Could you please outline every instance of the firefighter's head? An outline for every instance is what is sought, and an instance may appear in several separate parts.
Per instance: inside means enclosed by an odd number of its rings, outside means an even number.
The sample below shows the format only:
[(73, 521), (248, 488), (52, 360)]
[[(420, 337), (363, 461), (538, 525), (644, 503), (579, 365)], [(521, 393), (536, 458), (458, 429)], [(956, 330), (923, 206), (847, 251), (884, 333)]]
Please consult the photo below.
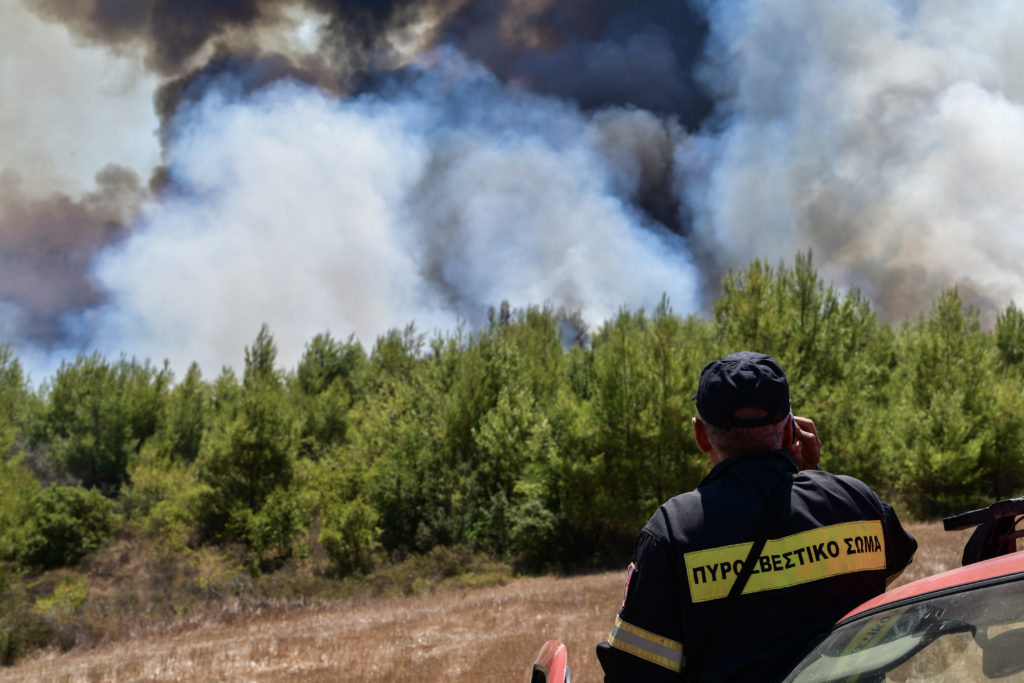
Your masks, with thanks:
[(790, 422), (791, 406), (788, 382), (780, 365), (775, 359), (765, 354), (745, 351), (731, 354), (707, 364), (701, 373), (697, 392), (694, 396), (698, 414), (693, 422), (698, 446), (710, 455), (715, 463), (730, 457), (754, 450), (781, 448)]

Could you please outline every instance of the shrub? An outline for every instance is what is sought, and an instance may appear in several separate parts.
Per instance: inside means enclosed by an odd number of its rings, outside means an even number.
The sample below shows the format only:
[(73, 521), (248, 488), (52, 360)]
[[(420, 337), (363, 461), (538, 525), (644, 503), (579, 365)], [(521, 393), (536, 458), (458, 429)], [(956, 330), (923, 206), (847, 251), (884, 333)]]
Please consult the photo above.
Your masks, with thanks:
[(28, 525), (26, 548), (22, 561), (24, 565), (51, 568), (72, 565), (102, 545), (113, 533), (117, 519), (114, 503), (95, 490), (73, 487), (54, 486), (40, 491), (32, 500), (32, 516)]
[(270, 566), (291, 556), (296, 549), (301, 556), (306, 551), (302, 548), (296, 548), (299, 539), (306, 530), (305, 519), (307, 515), (303, 507), (302, 502), (294, 491), (278, 487), (271, 492), (262, 508), (255, 513), (245, 516), (246, 522), (245, 541), (261, 565)]
[(379, 516), (370, 505), (358, 499), (344, 502), (338, 501), (333, 502), (326, 507), (318, 540), (339, 571), (343, 573), (369, 569), (372, 562), (372, 556), (378, 545), (379, 530), (375, 527)]
[(32, 602), (17, 572), (9, 566), (0, 566), (0, 666), (10, 666), (26, 653), (50, 643), (53, 637), (51, 629), (44, 619), (34, 611)]
[(511, 546), (517, 568), (528, 572), (538, 572), (557, 562), (560, 556), (556, 551), (557, 519), (540, 501), (530, 498), (516, 508), (511, 535)]
[(131, 484), (122, 488), (121, 505), (128, 519), (148, 537), (156, 539), (169, 548), (182, 548), (197, 535), (198, 517), (202, 496), (210, 494), (209, 487), (200, 483), (194, 467), (182, 461), (162, 458), (154, 449), (147, 446), (129, 466)]

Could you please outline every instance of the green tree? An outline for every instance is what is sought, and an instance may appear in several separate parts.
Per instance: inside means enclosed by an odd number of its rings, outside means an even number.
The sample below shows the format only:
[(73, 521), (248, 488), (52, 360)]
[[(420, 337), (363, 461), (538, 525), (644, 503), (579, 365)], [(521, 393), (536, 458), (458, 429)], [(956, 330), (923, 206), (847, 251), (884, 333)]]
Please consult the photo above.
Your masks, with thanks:
[(344, 343), (336, 341), (328, 334), (319, 334), (308, 344), (296, 371), (293, 386), (293, 393), (301, 411), (301, 454), (310, 457), (319, 457), (333, 445), (347, 442), (350, 413), (353, 403), (363, 397), (367, 371), (367, 357), (360, 344), (351, 337)]
[(352, 335), (345, 343), (333, 339), (329, 333), (317, 334), (306, 347), (296, 371), (296, 380), (299, 390), (310, 396), (321, 394), (337, 382), (341, 382), (349, 395), (356, 397), (360, 392), (367, 361), (367, 356), (360, 343)]
[(155, 438), (161, 451), (172, 458), (178, 459), (191, 463), (198, 457), (202, 441), (211, 412), (211, 389), (203, 382), (200, 369), (196, 363), (192, 363), (183, 380), (172, 389), (166, 402), (162, 420)]
[(982, 468), (983, 496), (985, 500), (999, 500), (1024, 495), (1024, 395), (1021, 391), (1020, 379), (1016, 376), (995, 377), (993, 412), (988, 417), (987, 425), (991, 431), (991, 439), (983, 450), (980, 464)]
[(91, 356), (79, 356), (74, 363), (62, 363), (46, 395), (45, 432), (50, 444), (50, 453), (53, 460), (85, 486), (97, 488), (106, 494), (113, 495), (125, 481), (129, 456), (137, 452), (145, 440), (155, 434), (172, 375), (167, 368), (157, 370), (149, 365), (123, 359), (112, 366), (96, 353)]
[(380, 540), (385, 548), (426, 551), (438, 544), (464, 543), (501, 554), (506, 553), (517, 507), (527, 496), (519, 485), (530, 467), (551, 457), (554, 441), (545, 415), (558, 394), (563, 354), (557, 320), (549, 309), (533, 308), (520, 311), (507, 310), (490, 328), (469, 335), (462, 330), (431, 341), (429, 353), (419, 358), (411, 336), (393, 333), (379, 340), (370, 362), (376, 390), (367, 393), (367, 402), (356, 411), (357, 425), (353, 447), (369, 455), (368, 501), (379, 515)]
[(0, 345), (0, 457), (9, 456), (26, 446), (31, 421), (39, 411), (39, 401), (31, 392), (19, 361), (14, 355), (9, 345)]
[(378, 526), (379, 514), (368, 499), (366, 463), (362, 453), (354, 448), (334, 448), (330, 454), (310, 466), (310, 479), (317, 492), (320, 516), (320, 531), (317, 539), (333, 562), (335, 569), (343, 574), (372, 569), (379, 544), (380, 530)]
[(451, 508), (457, 489), (458, 474), (451, 464), (450, 455), (470, 438), (465, 431), (453, 427), (455, 422), (450, 412), (455, 379), (461, 365), (461, 354), (455, 341), (433, 343), (431, 358), (420, 358), (423, 339), (408, 328), (402, 333), (392, 331), (378, 339), (370, 359), (370, 389), (366, 401), (357, 412), (359, 430), (352, 446), (366, 454), (368, 462), (367, 495), (372, 506), (379, 514), (380, 541), (388, 549), (425, 551), (439, 544), (451, 544), (459, 538), (462, 522)]
[[(284, 386), (282, 374), (274, 366), (277, 350), (267, 328), (263, 325), (252, 346), (245, 349), (245, 371), (240, 389), (228, 372), (223, 373), (214, 388), (213, 397), (215, 412), (203, 442), (196, 464), (199, 481), (209, 488), (203, 499), (201, 517), (207, 534), (218, 538), (245, 541), (257, 552), (280, 549), (276, 540), (264, 542), (266, 538), (277, 539), (296, 530), (267, 529), (267, 525), (290, 524), (292, 519), (282, 512), (281, 498), (291, 487), (294, 473), (297, 438), (296, 420)], [(261, 514), (268, 501), (275, 507)]]
[(17, 560), (25, 549), (26, 524), (31, 514), (31, 501), (40, 488), (40, 483), (26, 464), (23, 450), (27, 445), (29, 422), (37, 409), (37, 402), (29, 389), (19, 363), (8, 345), (0, 345), (0, 563)]
[(446, 534), (444, 501), (451, 498), (445, 493), (452, 490), (452, 473), (444, 469), (439, 460), (440, 439), (435, 434), (429, 397), (418, 395), (411, 384), (393, 383), (388, 390), (376, 392), (357, 410), (358, 428), (354, 435), (352, 448), (365, 455), (367, 460), (367, 495), (370, 503), (379, 515), (380, 541), (388, 550), (427, 550), (438, 542), (451, 542), (451, 537)]
[(746, 269), (735, 271), (731, 269), (723, 278), (721, 295), (714, 301), (714, 319), (723, 345), (715, 355), (746, 349), (758, 351), (778, 357), (783, 355), (779, 352), (787, 346), (794, 331), (789, 324), (794, 322), (789, 314), (786, 288), (787, 272), (778, 273), (766, 263), (760, 260), (753, 260)]
[(718, 351), (754, 350), (772, 354), (782, 363), (790, 383), (794, 413), (813, 418), (823, 442), (822, 466), (832, 471), (861, 477), (875, 486), (886, 486), (893, 478), (894, 457), (902, 457), (892, 448), (888, 416), (898, 399), (892, 380), (897, 361), (894, 333), (878, 321), (869, 304), (856, 289), (841, 295), (821, 280), (813, 266), (812, 253), (797, 254), (793, 267), (782, 265), (774, 269), (756, 260), (744, 270), (729, 273), (724, 280), (722, 294), (714, 303), (716, 336), (721, 342)]
[(996, 345), (998, 349), (1000, 358), (1004, 366), (1020, 368), (1024, 362), (1024, 312), (1017, 308), (1012, 300), (1005, 310), (997, 315), (995, 330)]
[(649, 332), (650, 321), (642, 310), (634, 313), (622, 309), (616, 318), (605, 324), (594, 338), (594, 356), (596, 393), (593, 408), (599, 427), (596, 450), (600, 457), (598, 488), (595, 492), (595, 503), (609, 511), (603, 521), (618, 520), (627, 538), (646, 521), (645, 514), (662, 501), (654, 501), (659, 492), (645, 489), (641, 469), (646, 453), (646, 442), (652, 430), (655, 419), (651, 412), (657, 392), (655, 379), (648, 370), (643, 339)]
[(903, 330), (901, 356), (908, 360), (902, 367), (904, 393), (900, 411), (892, 423), (893, 437), (906, 450), (898, 475), (901, 490), (916, 513), (928, 517), (954, 513), (982, 503), (982, 472), (994, 442), (989, 420), (995, 405), (993, 373), (994, 347), (981, 329), (976, 309), (965, 308), (957, 288), (943, 290), (928, 315)]
[(391, 382), (411, 380), (424, 344), (424, 336), (416, 331), (414, 325), (410, 324), (402, 330), (392, 329), (377, 339), (369, 359), (369, 374), (374, 388), (380, 388)]
[(586, 500), (579, 502), (602, 527), (590, 529), (598, 545), (625, 544), (663, 501), (696, 485), (708, 468), (706, 457), (695, 447), (690, 421), (694, 413), (692, 401), (699, 370), (713, 353), (708, 327), (695, 319), (682, 320), (672, 312), (665, 298), (649, 318), (643, 310), (633, 313), (625, 310), (602, 327), (593, 339), (594, 396), (585, 410), (596, 429), (576, 466), (584, 468), (577, 475), (593, 477), (593, 493), (582, 492)]
[(33, 500), (42, 487), (28, 467), (23, 464), (23, 458), (20, 454), (6, 459), (0, 458), (0, 563), (8, 561), (17, 561), (25, 551), (27, 542), (28, 524), (34, 511)]
[(267, 325), (263, 324), (251, 346), (245, 347), (245, 371), (243, 377), (243, 384), (246, 388), (261, 385), (280, 385), (281, 374), (275, 365), (277, 354), (277, 348)]

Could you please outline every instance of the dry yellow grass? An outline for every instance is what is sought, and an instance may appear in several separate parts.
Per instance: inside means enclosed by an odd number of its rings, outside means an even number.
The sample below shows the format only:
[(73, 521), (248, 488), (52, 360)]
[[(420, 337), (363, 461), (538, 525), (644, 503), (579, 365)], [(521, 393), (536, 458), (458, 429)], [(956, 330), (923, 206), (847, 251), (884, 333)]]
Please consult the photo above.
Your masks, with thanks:
[[(333, 606), (252, 614), (227, 619), (227, 623), (150, 633), (127, 642), (110, 643), (88, 651), (40, 655), (0, 673), (0, 680), (93, 681), (149, 680), (293, 680), (316, 681), (351, 680), (517, 680), (524, 675), (543, 640), (549, 637), (565, 640), (571, 651), (592, 660), (593, 644), (604, 638), (621, 592), (618, 572), (565, 578), (544, 577), (519, 580), (505, 586), (406, 598), (347, 603)], [(596, 662), (580, 660), (578, 681), (597, 678)]]
[[(549, 577), (520, 579), (503, 586), (460, 591), (445, 591), (425, 596), (339, 603), (296, 609), (269, 610), (243, 615), (227, 615), (220, 623), (181, 625), (150, 631), (136, 638), (65, 653), (40, 653), (14, 667), (0, 671), (0, 681), (139, 681), (179, 680), (426, 681), (523, 681), (538, 647), (548, 638), (560, 638), (568, 647), (573, 678), (580, 683), (602, 678), (593, 647), (606, 637), (622, 594), (622, 571), (565, 578)], [(908, 524), (921, 545), (916, 561), (900, 580), (900, 584), (959, 565), (961, 550), (969, 532), (944, 533), (940, 524)]]

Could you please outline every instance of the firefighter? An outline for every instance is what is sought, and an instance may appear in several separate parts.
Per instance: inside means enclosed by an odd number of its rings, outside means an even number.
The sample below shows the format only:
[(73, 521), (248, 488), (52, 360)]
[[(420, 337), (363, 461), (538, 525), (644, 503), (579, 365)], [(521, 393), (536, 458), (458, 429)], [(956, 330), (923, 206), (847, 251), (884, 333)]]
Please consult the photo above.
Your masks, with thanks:
[(705, 365), (694, 398), (698, 414), (692, 421), (697, 444), (714, 466), (695, 490), (679, 495), (662, 504), (636, 538), (633, 560), (627, 571), (624, 598), (607, 641), (598, 644), (597, 653), (608, 681), (711, 680), (781, 680), (815, 643), (847, 611), (879, 593), (910, 563), (918, 543), (902, 527), (893, 509), (863, 482), (848, 476), (829, 474), (818, 466), (821, 445), (812, 420), (792, 415), (788, 382), (778, 361), (764, 354), (740, 351)]

